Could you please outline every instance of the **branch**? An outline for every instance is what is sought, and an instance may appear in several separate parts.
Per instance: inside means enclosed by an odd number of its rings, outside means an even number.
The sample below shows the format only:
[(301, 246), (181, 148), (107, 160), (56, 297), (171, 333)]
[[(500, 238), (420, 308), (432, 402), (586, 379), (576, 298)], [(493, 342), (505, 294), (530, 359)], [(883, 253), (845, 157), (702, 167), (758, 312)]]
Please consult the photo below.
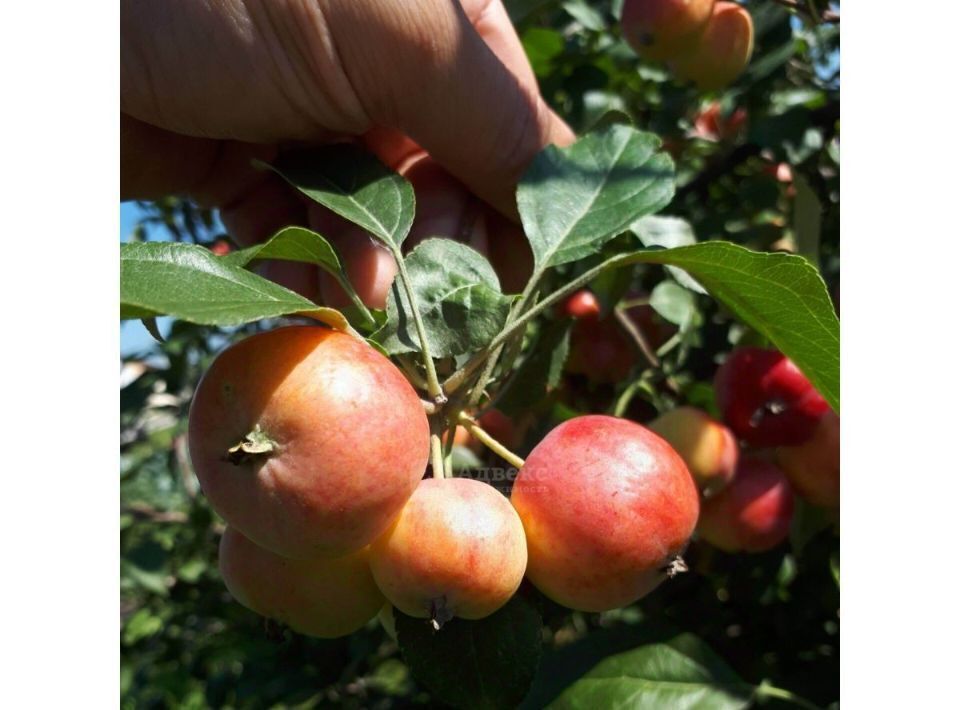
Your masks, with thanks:
[(624, 308), (618, 306), (614, 308), (614, 314), (621, 327), (627, 332), (649, 363), (655, 368), (660, 368), (660, 361), (643, 334), (632, 321)]

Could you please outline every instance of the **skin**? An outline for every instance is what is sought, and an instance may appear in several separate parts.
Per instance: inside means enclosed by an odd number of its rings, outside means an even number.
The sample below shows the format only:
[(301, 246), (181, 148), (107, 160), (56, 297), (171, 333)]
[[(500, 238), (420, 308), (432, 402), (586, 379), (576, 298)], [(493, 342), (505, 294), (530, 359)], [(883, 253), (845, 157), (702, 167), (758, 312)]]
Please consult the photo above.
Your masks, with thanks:
[[(258, 544), (292, 559), (342, 555), (362, 548), (391, 525), (424, 473), (428, 457), (429, 426), (418, 396), (396, 367), (372, 348), (349, 335), (321, 327), (287, 327), (255, 335), (232, 346), (216, 359), (199, 384), (190, 412), (189, 437), (191, 459), (204, 492), (214, 509), (231, 525)], [(240, 451), (228, 459), (228, 451), (259, 427), (260, 435), (273, 442), (271, 452), (245, 455)]]
[(695, 47), (706, 27), (714, 4), (714, 0), (624, 0), (621, 22), (624, 37), (639, 55), (652, 60), (664, 61), (690, 51)]
[[(415, 158), (428, 155), (467, 190), (507, 217), (512, 229), (490, 229), (488, 245), (496, 268), (514, 272), (503, 278), (516, 293), (525, 285), (516, 274), (533, 262), (521, 233), (517, 241), (515, 189), (518, 180), (534, 155), (547, 144), (569, 145), (575, 134), (545, 105), (523, 49), (501, 0), (424, 0), (413, 13), (405, 0), (322, 0), (307, 3), (225, 0), (148, 3), (123, 0), (121, 16), (121, 199), (155, 199), (171, 194), (186, 194), (202, 206), (218, 208), (231, 237), (243, 247), (264, 240), (283, 226), (316, 223), (306, 201), (274, 175), (250, 166), (253, 159), (270, 162), (286, 147), (353, 138), (397, 170)], [(359, 294), (371, 307), (381, 305), (392, 265), (373, 241), (339, 235), (350, 229), (342, 225), (331, 238), (346, 253), (347, 269)], [(262, 267), (262, 274), (315, 300), (332, 297), (315, 267), (272, 261)]]
[(682, 459), (666, 441), (637, 423), (607, 416), (593, 415), (570, 419), (552, 430), (531, 452), (516, 479), (511, 498), (526, 530), (529, 558), (527, 576), (542, 593), (565, 607), (597, 613), (630, 604), (647, 594), (668, 577), (668, 569), (685, 548), (695, 526), (699, 508), (697, 488)]
[(787, 475), (796, 492), (803, 498), (814, 505), (829, 508), (837, 508), (840, 504), (840, 418), (833, 411), (827, 411), (820, 420), (811, 438), (806, 442), (797, 446), (777, 448), (776, 460)]
[[(421, 150), (404, 157), (397, 169), (413, 186), (417, 208), (411, 230), (402, 247), (407, 253), (427, 237), (440, 237), (464, 241), (485, 255), (488, 248), (484, 210), (481, 202), (471, 195), (463, 185)], [(366, 305), (381, 309), (385, 308), (387, 296), (397, 271), (396, 264), (389, 250), (357, 226), (314, 203), (309, 208), (309, 220), (311, 228), (327, 237), (337, 249), (345, 263), (349, 279)], [(319, 277), (322, 303), (340, 309), (350, 306), (350, 300), (336, 280), (321, 271)]]
[(670, 67), (678, 79), (694, 82), (701, 91), (712, 91), (722, 89), (734, 81), (748, 65), (753, 52), (754, 34), (752, 19), (748, 11), (737, 3), (718, 1), (702, 35), (694, 48), (689, 53), (678, 56), (670, 62)]
[(221, 539), (219, 551), (219, 567), (227, 589), (240, 604), (263, 616), (276, 620), (303, 634), (323, 638), (334, 638), (348, 635), (362, 627), (376, 615), (385, 602), (370, 573), (367, 549), (339, 558), (308, 560), (294, 560), (279, 556), (255, 544), (229, 526)]
[(727, 552), (762, 552), (773, 548), (786, 539), (789, 534), (794, 508), (794, 495), (786, 476), (776, 465), (754, 458), (742, 459), (732, 482), (716, 495), (704, 501), (697, 528), (699, 536), (716, 547)]
[(751, 347), (736, 348), (717, 371), (714, 381), (718, 405), (726, 423), (739, 438), (756, 447), (769, 447), (800, 444), (811, 437), (822, 415), (830, 409), (828, 404), (794, 363), (776, 350)]
[(508, 500), (489, 484), (465, 478), (423, 480), (392, 527), (371, 545), (371, 569), (379, 587), (392, 605), (409, 616), (432, 619), (439, 625), (452, 618), (477, 619), (487, 616), (503, 606), (519, 587), (528, 560), (523, 528)]
[(662, 415), (648, 425), (650, 429), (665, 439), (683, 458), (701, 491), (708, 495), (715, 493), (732, 480), (739, 457), (739, 449), (733, 433), (725, 426), (702, 411), (692, 407), (682, 406)]

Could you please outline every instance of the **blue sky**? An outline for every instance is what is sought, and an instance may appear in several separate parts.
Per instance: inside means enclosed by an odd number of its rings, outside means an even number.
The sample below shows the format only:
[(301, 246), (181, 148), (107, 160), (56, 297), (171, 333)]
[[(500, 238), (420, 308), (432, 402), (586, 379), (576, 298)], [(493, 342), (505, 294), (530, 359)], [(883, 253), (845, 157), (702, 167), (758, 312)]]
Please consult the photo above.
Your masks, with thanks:
[[(120, 354), (124, 355), (147, 350), (154, 341), (141, 322), (135, 320), (131, 321), (122, 321), (120, 331)], [(142, 213), (137, 204), (133, 202), (120, 203), (120, 242), (127, 242)], [(162, 335), (166, 334), (170, 326), (170, 318), (160, 318), (157, 323)], [(156, 239), (165, 239), (166, 237), (162, 229), (155, 232), (151, 232), (151, 236)]]

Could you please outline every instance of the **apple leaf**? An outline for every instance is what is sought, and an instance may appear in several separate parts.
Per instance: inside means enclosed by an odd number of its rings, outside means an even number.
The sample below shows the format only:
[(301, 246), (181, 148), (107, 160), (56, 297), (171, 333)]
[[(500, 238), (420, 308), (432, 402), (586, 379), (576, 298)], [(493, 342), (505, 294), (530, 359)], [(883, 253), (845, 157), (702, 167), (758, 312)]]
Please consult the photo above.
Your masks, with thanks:
[(553, 710), (592, 710), (596, 708), (700, 708), (712, 710), (736, 710), (750, 706), (754, 688), (744, 682), (695, 635), (682, 633), (672, 637), (640, 646), (629, 651), (607, 657), (568, 687), (547, 707)]
[(246, 267), (256, 260), (268, 259), (292, 261), (316, 265), (334, 277), (354, 304), (355, 313), (366, 328), (371, 329), (375, 326), (375, 318), (365, 307), (351, 284), (337, 252), (327, 239), (312, 230), (298, 226), (291, 226), (281, 229), (266, 242), (220, 257), (225, 262), (235, 266)]
[[(649, 215), (639, 219), (631, 225), (630, 229), (644, 246), (671, 248), (691, 245), (697, 243), (693, 229), (687, 221), (681, 218), (656, 215)], [(706, 292), (700, 284), (683, 270), (669, 265), (667, 269), (678, 283), (691, 290), (701, 294)]]
[(757, 252), (727, 242), (713, 241), (671, 249), (640, 251), (611, 258), (605, 264), (608, 268), (639, 263), (655, 263), (680, 267), (694, 278), (716, 299), (733, 312), (736, 317), (766, 337), (799, 367), (837, 412), (840, 407), (840, 325), (824, 282), (816, 268), (804, 258), (791, 254)]
[(535, 675), (541, 654), (541, 619), (534, 606), (516, 594), (506, 605), (490, 616), (473, 622), (457, 618), (445, 623), (438, 632), (424, 619), (411, 618), (395, 610), (395, 623), (401, 652), (413, 675), (429, 689), (436, 699), (457, 708), (469, 710), (498, 710), (517, 706), (526, 694)]
[[(474, 351), (484, 348), (503, 327), (509, 311), (511, 298), (501, 294), (499, 281), (492, 267), (484, 257), (466, 245), (446, 239), (428, 239), (416, 247), (406, 258), (407, 270), (424, 325), (429, 348), (433, 357), (446, 357)], [(374, 335), (388, 353), (393, 354), (420, 350), (408, 300), (398, 275), (387, 298), (387, 324)]]
[(245, 267), (255, 260), (270, 259), (293, 261), (317, 265), (339, 279), (345, 276), (340, 259), (332, 245), (321, 235), (304, 227), (290, 226), (280, 230), (267, 241), (248, 248), (233, 252), (221, 257), (224, 262), (234, 266)]
[(623, 125), (613, 124), (588, 134), (567, 148), (547, 147), (536, 156), (521, 180), (517, 192), (517, 202), (523, 225), (534, 254), (535, 278), (548, 268), (587, 257), (598, 252), (604, 243), (624, 230), (639, 217), (656, 212), (670, 202), (674, 193), (675, 176), (673, 163), (669, 156), (659, 151), (661, 143), (657, 136)]
[(559, 384), (563, 367), (568, 357), (572, 322), (564, 319), (551, 322), (540, 331), (527, 356), (512, 374), (503, 389), (496, 403), (497, 408), (508, 414), (518, 414), (539, 403), (548, 392)]
[(350, 143), (339, 143), (312, 150), (283, 153), (270, 167), (303, 194), (364, 229), (396, 252), (408, 234), (414, 217), (415, 202), (413, 189), (408, 181), (384, 165), (372, 154), (361, 147)]
[(182, 320), (203, 325), (234, 326), (262, 319), (292, 314), (309, 316), (340, 330), (350, 330), (349, 324), (338, 310), (318, 306), (311, 301), (287, 289), (242, 268), (229, 264), (206, 249), (195, 245), (150, 242), (121, 245), (120, 287), (121, 299), (120, 315), (122, 319), (170, 315)]

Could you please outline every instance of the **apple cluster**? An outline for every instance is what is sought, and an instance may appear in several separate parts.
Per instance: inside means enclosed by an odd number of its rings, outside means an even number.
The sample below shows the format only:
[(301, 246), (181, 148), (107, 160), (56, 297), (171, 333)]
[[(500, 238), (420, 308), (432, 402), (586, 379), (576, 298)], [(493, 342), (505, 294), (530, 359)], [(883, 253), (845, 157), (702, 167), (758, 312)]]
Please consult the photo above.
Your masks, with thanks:
[(549, 597), (576, 610), (606, 610), (633, 602), (684, 567), (680, 556), (693, 533), (699, 510), (697, 489), (684, 461), (665, 440), (639, 424), (609, 416), (583, 416), (562, 423), (535, 447), (517, 474), (510, 499), (482, 480), (425, 476), (429, 455), (430, 426), (422, 401), (397, 367), (361, 339), (326, 327), (292, 326), (257, 334), (232, 346), (217, 357), (200, 382), (189, 415), (190, 455), (204, 494), (227, 524), (220, 546), (220, 568), (228, 590), (243, 605), (309, 636), (334, 637), (351, 633), (379, 614), (389, 619), (394, 609), (440, 626), (451, 618), (478, 619), (497, 611), (515, 593), (525, 575)]
[(693, 407), (681, 406), (662, 415), (649, 426), (671, 443), (686, 462), (703, 495), (698, 531), (699, 537), (727, 552), (762, 552), (778, 545), (788, 536), (794, 512), (795, 493), (813, 505), (836, 510), (840, 503), (840, 420), (795, 364), (776, 350), (744, 346), (733, 351), (718, 370), (714, 381), (717, 401), (724, 423)]
[(721, 89), (735, 80), (749, 63), (753, 51), (754, 33), (752, 20), (748, 11), (738, 3), (721, 0), (625, 0), (621, 18), (622, 31), (625, 39), (638, 54), (647, 59), (664, 62), (678, 79), (692, 82), (704, 91)]

